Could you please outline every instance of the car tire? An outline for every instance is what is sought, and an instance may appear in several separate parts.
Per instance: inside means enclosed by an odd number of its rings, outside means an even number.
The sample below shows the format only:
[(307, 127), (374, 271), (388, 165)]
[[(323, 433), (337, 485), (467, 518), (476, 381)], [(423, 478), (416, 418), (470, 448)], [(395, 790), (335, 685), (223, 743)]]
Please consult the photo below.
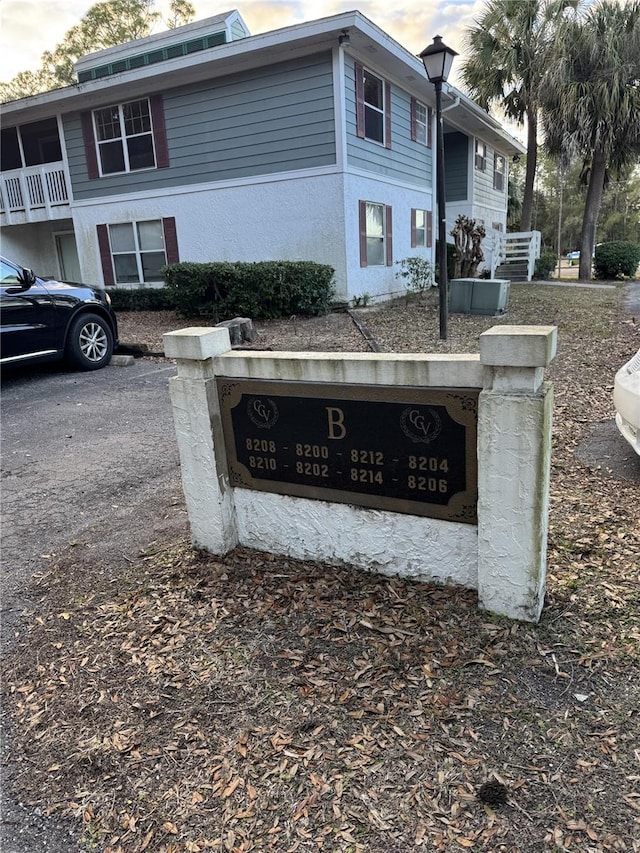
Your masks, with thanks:
[(66, 358), (72, 365), (81, 370), (95, 370), (103, 367), (110, 362), (113, 351), (113, 334), (107, 322), (101, 317), (92, 313), (83, 313), (76, 317), (70, 325), (67, 337), (66, 350)]

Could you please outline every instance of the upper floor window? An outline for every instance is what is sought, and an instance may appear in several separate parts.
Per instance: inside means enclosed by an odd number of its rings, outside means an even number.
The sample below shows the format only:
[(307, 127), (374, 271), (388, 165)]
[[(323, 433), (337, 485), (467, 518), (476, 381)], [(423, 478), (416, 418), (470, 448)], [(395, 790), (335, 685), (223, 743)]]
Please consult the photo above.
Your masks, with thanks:
[(506, 168), (506, 160), (504, 156), (496, 153), (494, 156), (494, 162), (493, 185), (494, 189), (501, 191), (504, 191)]
[(390, 84), (367, 70), (357, 63), (355, 67), (356, 83), (356, 120), (358, 137), (384, 144), (386, 148), (391, 148)]
[(94, 180), (104, 175), (123, 174), (139, 170), (169, 167), (169, 154), (164, 116), (163, 96), (152, 95), (148, 98), (81, 113), (80, 117), (88, 178)]
[(381, 143), (384, 141), (384, 96), (383, 81), (366, 70), (364, 72), (364, 100), (365, 122), (365, 138), (373, 140)]
[(360, 263), (361, 267), (374, 266), (390, 266), (392, 262), (392, 220), (391, 207), (383, 204), (361, 201), (359, 205), (360, 245)]
[(431, 110), (414, 98), (411, 99), (411, 137), (413, 141), (417, 141), (429, 147), (432, 145), (431, 120)]
[(151, 168), (155, 168), (156, 164), (150, 106), (148, 98), (100, 109), (93, 112), (101, 175), (112, 174)]
[(475, 142), (475, 169), (479, 171), (486, 171), (486, 146), (484, 142), (477, 140)]

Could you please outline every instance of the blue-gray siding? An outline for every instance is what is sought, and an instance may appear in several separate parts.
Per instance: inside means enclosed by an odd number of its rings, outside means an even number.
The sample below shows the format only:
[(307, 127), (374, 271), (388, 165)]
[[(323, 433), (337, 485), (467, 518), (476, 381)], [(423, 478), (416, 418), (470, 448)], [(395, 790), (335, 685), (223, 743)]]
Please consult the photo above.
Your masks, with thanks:
[(462, 201), (469, 199), (468, 174), (469, 152), (469, 137), (459, 132), (445, 133), (444, 142), (445, 184), (447, 201)]
[(348, 57), (345, 62), (345, 100), (347, 147), (347, 160), (350, 167), (357, 168), (423, 188), (432, 186), (433, 150), (420, 143), (411, 140), (411, 96), (403, 90), (392, 84), (391, 89), (391, 150), (373, 141), (358, 138), (356, 134), (356, 113), (355, 68), (353, 60)]
[(64, 128), (74, 198), (78, 200), (134, 192), (279, 173), (285, 171), (314, 168), (334, 164), (336, 157), (331, 56), (327, 53), (273, 66), (263, 72), (254, 71), (212, 82), (165, 91), (163, 95), (170, 167), (109, 176), (93, 180), (88, 179), (79, 113), (64, 116)]
[(493, 185), (494, 175), (495, 150), (487, 145), (486, 164), (485, 172), (474, 169), (474, 204), (498, 209), (499, 210), (506, 209), (506, 201), (507, 171), (505, 163), (505, 171), (504, 186), (503, 190), (496, 190)]

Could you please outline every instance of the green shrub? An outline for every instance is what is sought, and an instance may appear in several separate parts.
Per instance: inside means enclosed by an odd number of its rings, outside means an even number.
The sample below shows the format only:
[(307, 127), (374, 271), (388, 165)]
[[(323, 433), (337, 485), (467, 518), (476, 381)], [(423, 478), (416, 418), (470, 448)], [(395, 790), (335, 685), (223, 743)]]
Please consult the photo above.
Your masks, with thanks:
[(419, 256), (411, 256), (396, 262), (400, 267), (400, 271), (396, 273), (396, 278), (402, 278), (407, 280), (407, 289), (416, 294), (422, 295), (430, 288), (435, 286), (432, 263), (428, 260)]
[(595, 277), (599, 279), (615, 279), (622, 276), (635, 277), (640, 263), (640, 246), (628, 241), (613, 241), (608, 243), (603, 243), (596, 246), (594, 258), (594, 269)]
[(267, 319), (295, 315), (318, 315), (328, 312), (334, 292), (333, 281), (334, 271), (332, 267), (311, 262), (265, 261), (252, 263), (242, 262), (181, 263), (165, 267), (163, 271), (172, 305), (183, 317), (205, 316), (217, 322), (237, 316), (246, 316), (255, 319)]
[(544, 280), (548, 278), (550, 273), (555, 269), (557, 262), (557, 256), (552, 250), (543, 250), (540, 257), (535, 261), (534, 274), (534, 279)]
[[(448, 281), (451, 281), (455, 277), (455, 273), (456, 247), (451, 243), (447, 243), (446, 251), (447, 257), (447, 269)], [(436, 260), (434, 272), (435, 281), (439, 282), (439, 241), (436, 240)]]
[(144, 288), (132, 290), (127, 290), (114, 287), (110, 287), (106, 289), (110, 297), (113, 309), (118, 312), (141, 311), (159, 311), (173, 308), (170, 295), (165, 288)]

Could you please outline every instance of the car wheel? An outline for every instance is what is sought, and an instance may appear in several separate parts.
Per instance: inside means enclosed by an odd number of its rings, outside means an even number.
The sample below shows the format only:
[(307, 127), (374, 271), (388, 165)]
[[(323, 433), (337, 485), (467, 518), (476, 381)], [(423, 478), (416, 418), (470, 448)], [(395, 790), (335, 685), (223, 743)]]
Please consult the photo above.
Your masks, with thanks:
[(113, 336), (111, 330), (105, 320), (98, 315), (85, 313), (77, 316), (70, 326), (67, 339), (66, 354), (68, 360), (76, 367), (82, 370), (93, 370), (101, 368), (110, 361), (113, 351)]

